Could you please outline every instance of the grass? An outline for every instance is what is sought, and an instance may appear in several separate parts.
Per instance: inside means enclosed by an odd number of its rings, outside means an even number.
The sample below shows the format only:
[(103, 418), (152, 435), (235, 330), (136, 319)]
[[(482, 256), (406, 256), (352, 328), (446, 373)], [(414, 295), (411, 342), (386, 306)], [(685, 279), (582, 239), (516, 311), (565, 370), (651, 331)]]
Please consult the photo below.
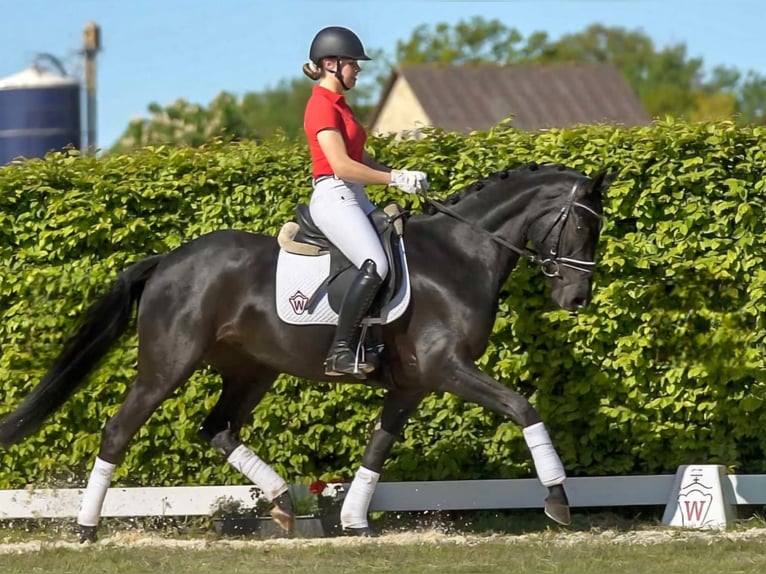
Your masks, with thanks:
[(73, 573), (143, 573), (190, 574), (220, 571), (229, 574), (260, 572), (264, 573), (304, 572), (335, 574), (366, 572), (428, 573), (548, 573), (601, 573), (662, 574), (712, 572), (762, 573), (766, 568), (766, 555), (763, 551), (764, 538), (749, 540), (713, 540), (709, 538), (653, 544), (635, 544), (609, 543), (595, 539), (572, 544), (563, 539), (538, 539), (517, 541), (510, 537), (479, 538), (456, 542), (449, 539), (429, 541), (414, 537), (412, 542), (390, 541), (385, 536), (380, 540), (341, 545), (328, 541), (307, 546), (281, 546), (263, 542), (247, 542), (234, 546), (219, 541), (198, 549), (157, 547), (96, 545), (79, 549), (57, 548), (24, 553), (0, 555), (0, 566), (4, 574), (40, 572)]
[[(79, 573), (145, 573), (189, 574), (214, 572), (239, 573), (303, 572), (337, 574), (365, 572), (407, 574), (444, 573), (597, 573), (663, 574), (711, 572), (741, 573), (746, 574), (766, 571), (766, 524), (758, 514), (739, 521), (724, 533), (691, 531), (661, 527), (653, 509), (642, 508), (640, 513), (575, 512), (571, 529), (556, 528), (538, 512), (419, 513), (375, 515), (375, 523), (384, 534), (380, 539), (329, 539), (260, 541), (244, 539), (221, 539), (212, 534), (205, 519), (150, 521), (105, 520), (100, 531), (101, 541), (95, 545), (78, 546), (70, 522), (17, 521), (0, 531), (0, 571), (4, 574), (27, 574), (32, 572)], [(8, 553), (14, 542), (22, 552)]]

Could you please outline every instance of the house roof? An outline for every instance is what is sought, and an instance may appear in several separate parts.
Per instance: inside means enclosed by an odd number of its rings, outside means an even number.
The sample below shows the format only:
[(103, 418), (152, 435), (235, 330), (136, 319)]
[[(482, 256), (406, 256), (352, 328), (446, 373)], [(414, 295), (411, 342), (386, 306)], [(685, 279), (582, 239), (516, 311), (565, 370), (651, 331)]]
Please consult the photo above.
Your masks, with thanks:
[(374, 125), (396, 81), (401, 78), (407, 82), (433, 124), (448, 131), (464, 132), (488, 128), (513, 115), (511, 125), (517, 129), (532, 130), (555, 127), (564, 128), (579, 124), (605, 123), (632, 126), (649, 124), (651, 119), (621, 73), (607, 64), (545, 64), (502, 66), (490, 65), (467, 65), (461, 66), (425, 64), (402, 66), (395, 70), (385, 88), (371, 122)]

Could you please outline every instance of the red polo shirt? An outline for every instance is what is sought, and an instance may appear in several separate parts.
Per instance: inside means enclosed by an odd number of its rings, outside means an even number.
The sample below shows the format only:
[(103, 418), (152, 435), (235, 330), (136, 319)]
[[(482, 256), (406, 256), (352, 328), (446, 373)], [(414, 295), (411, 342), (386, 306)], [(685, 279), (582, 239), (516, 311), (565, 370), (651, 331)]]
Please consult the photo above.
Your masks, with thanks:
[(304, 118), (304, 128), (308, 141), (313, 167), (312, 173), (314, 178), (324, 175), (332, 175), (333, 171), (318, 142), (317, 134), (324, 129), (337, 129), (340, 133), (346, 146), (349, 157), (361, 163), (363, 159), (363, 154), (366, 137), (365, 130), (358, 122), (343, 95), (335, 93), (316, 84), (307, 103)]

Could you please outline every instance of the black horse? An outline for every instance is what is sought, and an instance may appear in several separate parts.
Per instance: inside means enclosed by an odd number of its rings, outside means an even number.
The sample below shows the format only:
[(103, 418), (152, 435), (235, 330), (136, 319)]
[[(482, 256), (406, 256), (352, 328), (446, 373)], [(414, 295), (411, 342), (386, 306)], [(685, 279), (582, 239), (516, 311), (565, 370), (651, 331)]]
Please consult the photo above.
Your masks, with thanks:
[[(411, 280), (411, 301), (405, 315), (381, 329), (386, 381), (372, 374), (365, 383), (387, 388), (379, 418), (345, 500), (342, 515), (344, 529), (351, 534), (374, 535), (367, 524), (367, 510), (381, 469), (399, 433), (424, 397), (431, 392), (448, 392), (506, 416), (522, 427), (540, 480), (549, 490), (544, 512), (559, 524), (570, 523), (563, 468), (538, 413), (524, 397), (478, 370), (475, 363), (487, 346), (503, 284), (522, 255), (539, 264), (550, 282), (552, 302), (572, 312), (589, 303), (602, 215), (602, 194), (615, 175), (602, 172), (592, 178), (564, 166), (531, 164), (521, 168), (497, 172), (450, 197), (445, 203), (433, 202), (437, 213), (410, 216), (404, 233)], [(293, 527), (293, 508), (285, 481), (241, 442), (237, 434), (280, 372), (315, 381), (339, 380), (324, 374), (323, 361), (333, 334), (333, 326), (297, 326), (282, 322), (275, 312), (275, 276), (279, 247), (274, 237), (224, 229), (198, 238), (164, 255), (150, 256), (122, 271), (108, 293), (93, 305), (47, 374), (22, 404), (0, 422), (0, 443), (11, 446), (38, 428), (70, 395), (127, 328), (136, 303), (139, 341), (137, 378), (120, 409), (104, 426), (100, 448), (78, 519), (84, 539), (93, 539), (114, 466), (121, 461), (130, 440), (155, 410), (203, 364), (211, 365), (222, 377), (222, 394), (199, 432), (274, 501), (272, 515), (287, 531)]]

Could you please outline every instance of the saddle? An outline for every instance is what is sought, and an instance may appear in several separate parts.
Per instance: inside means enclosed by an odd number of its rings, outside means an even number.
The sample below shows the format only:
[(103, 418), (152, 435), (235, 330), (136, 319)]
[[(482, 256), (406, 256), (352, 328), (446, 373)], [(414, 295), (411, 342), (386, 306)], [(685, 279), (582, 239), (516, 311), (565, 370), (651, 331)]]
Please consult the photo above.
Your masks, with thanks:
[[(283, 250), (298, 255), (311, 256), (330, 255), (330, 271), (328, 276), (310, 297), (305, 310), (310, 314), (323, 295), (327, 293), (330, 307), (338, 313), (345, 294), (357, 273), (357, 269), (336, 246), (332, 244), (311, 219), (308, 204), (299, 204), (296, 209), (296, 221), (285, 223), (278, 235), (278, 243)], [(399, 245), (403, 233), (405, 212), (393, 201), (381, 209), (376, 209), (368, 215), (379, 236), (389, 264), (389, 272), (370, 308), (369, 317), (364, 321), (368, 324), (372, 324), (379, 320), (380, 309), (392, 299), (401, 285), (403, 265)]]

